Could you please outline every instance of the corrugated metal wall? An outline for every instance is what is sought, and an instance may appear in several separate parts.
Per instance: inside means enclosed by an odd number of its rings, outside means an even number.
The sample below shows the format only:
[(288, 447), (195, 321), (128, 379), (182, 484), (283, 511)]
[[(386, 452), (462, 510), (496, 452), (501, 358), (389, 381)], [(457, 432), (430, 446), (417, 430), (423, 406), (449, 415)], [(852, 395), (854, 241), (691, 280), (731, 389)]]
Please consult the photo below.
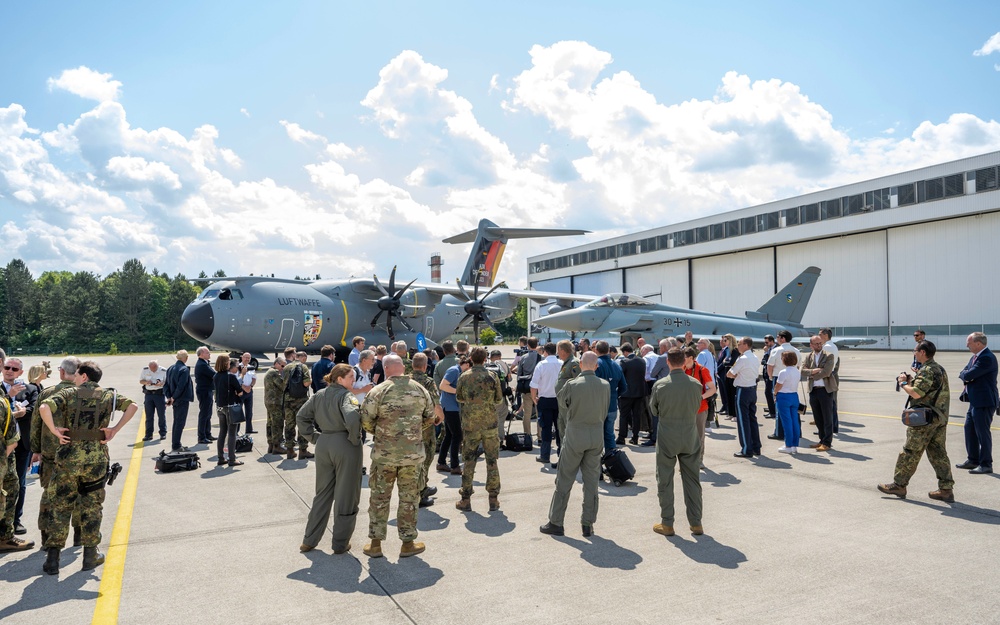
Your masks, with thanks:
[(773, 274), (773, 249), (763, 249), (711, 257), (694, 259), (692, 268), (693, 278), (693, 308), (700, 310), (722, 314), (741, 315), (748, 310), (756, 310), (774, 294)]
[(626, 269), (625, 283), (626, 291), (659, 302), (676, 306), (689, 307), (688, 296), (689, 285), (688, 278), (688, 261), (677, 261), (647, 266)]

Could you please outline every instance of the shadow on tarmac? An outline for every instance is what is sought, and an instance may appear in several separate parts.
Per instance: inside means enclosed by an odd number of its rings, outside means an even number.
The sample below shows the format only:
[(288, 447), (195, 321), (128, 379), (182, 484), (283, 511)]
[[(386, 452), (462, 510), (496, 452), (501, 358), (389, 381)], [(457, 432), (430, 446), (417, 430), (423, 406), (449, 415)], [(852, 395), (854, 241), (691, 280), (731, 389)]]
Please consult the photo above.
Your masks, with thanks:
[(686, 540), (676, 535), (665, 539), (673, 544), (686, 556), (697, 563), (712, 564), (725, 569), (737, 569), (740, 564), (748, 561), (746, 555), (737, 549), (720, 543), (710, 536), (706, 535), (692, 537), (692, 540)]
[[(390, 595), (394, 595), (413, 591), (433, 586), (443, 577), (443, 572), (439, 569), (433, 568), (420, 558), (420, 556), (405, 558), (401, 558), (396, 562), (391, 562), (385, 558), (369, 559), (369, 566), (370, 577), (363, 582), (374, 581)], [(386, 546), (383, 542), (383, 552)]]
[(621, 486), (615, 486), (608, 477), (605, 481), (598, 482), (599, 495), (614, 497), (632, 497), (637, 496), (647, 491), (647, 487), (640, 485), (633, 481), (626, 482)]
[(60, 565), (60, 572), (58, 576), (50, 576), (42, 572), (42, 564), (45, 558), (44, 552), (38, 551), (25, 558), (9, 561), (0, 566), (0, 577), (8, 587), (13, 582), (21, 582), (32, 578), (36, 578), (23, 589), (20, 599), (0, 609), (0, 622), (20, 613), (67, 601), (93, 601), (99, 597), (98, 591), (85, 591), (81, 588), (89, 581), (96, 578), (94, 571), (81, 571), (77, 563), (82, 549), (69, 548), (62, 551)]
[(793, 456), (796, 460), (811, 464), (831, 465), (832, 461), (828, 458), (814, 453), (800, 453)]
[(882, 500), (897, 501), (918, 506), (940, 512), (943, 516), (978, 523), (992, 525), (1000, 525), (1000, 510), (982, 508), (963, 503), (959, 501), (953, 504), (945, 504), (941, 505), (933, 503), (908, 499), (903, 500), (893, 496), (883, 496)]
[[(442, 530), (446, 528), (450, 525), (450, 519), (444, 518), (428, 507), (420, 509), (418, 513), (418, 518), (417, 527), (420, 532)], [(440, 498), (435, 499), (435, 505), (440, 505)], [(394, 518), (390, 523), (395, 524)]]
[(836, 436), (837, 440), (841, 442), (845, 442), (857, 444), (869, 444), (873, 443), (873, 440), (865, 438), (858, 437), (847, 434), (845, 432), (842, 428), (840, 432)]
[(474, 511), (464, 513), (466, 527), (470, 532), (490, 537), (498, 537), (511, 532), (515, 529), (516, 525), (509, 520), (502, 510), (500, 511), (490, 512), (487, 517)]
[(581, 558), (593, 567), (625, 570), (634, 570), (644, 560), (639, 554), (620, 546), (613, 541), (595, 535), (588, 539), (580, 540), (567, 537), (555, 537), (556, 540), (579, 550)]
[[(288, 579), (308, 583), (327, 591), (347, 594), (357, 592), (366, 594), (383, 596), (386, 594), (374, 579), (370, 576), (361, 581), (362, 567), (360, 561), (352, 555), (332, 555), (317, 551), (312, 551), (303, 555), (310, 560), (310, 566), (288, 574)], [(361, 550), (361, 545), (354, 545), (354, 549)]]
[(714, 487), (726, 487), (736, 485), (741, 483), (740, 479), (730, 473), (717, 473), (708, 468), (702, 471), (703, 477), (702, 484), (709, 483)]
[(753, 464), (760, 467), (771, 469), (775, 469), (784, 470), (793, 468), (791, 464), (777, 459), (761, 455), (757, 457), (753, 460)]
[(862, 462), (872, 460), (872, 458), (865, 455), (845, 452), (832, 448), (826, 453), (835, 458), (842, 458)]

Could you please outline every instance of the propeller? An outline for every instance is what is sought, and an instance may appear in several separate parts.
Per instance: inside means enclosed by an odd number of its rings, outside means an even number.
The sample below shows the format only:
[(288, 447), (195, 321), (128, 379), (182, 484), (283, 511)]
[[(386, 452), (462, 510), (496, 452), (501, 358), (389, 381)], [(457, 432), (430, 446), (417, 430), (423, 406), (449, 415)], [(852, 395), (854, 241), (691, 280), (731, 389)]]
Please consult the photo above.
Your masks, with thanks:
[(412, 280), (408, 284), (397, 291), (395, 285), (396, 266), (394, 266), (390, 275), (388, 290), (382, 285), (377, 275), (373, 275), (374, 284), (383, 295), (376, 300), (368, 300), (376, 303), (379, 310), (370, 323), (373, 331), (382, 314), (386, 312), (386, 329), (390, 340), (395, 340), (392, 324), (393, 317), (397, 318), (400, 323), (410, 332), (414, 332), (413, 328), (405, 321), (399, 313), (399, 309), (403, 306), (400, 301), (401, 296), (417, 279)]
[(480, 322), (484, 323), (498, 334), (500, 334), (487, 315), (487, 310), (500, 310), (500, 308), (486, 305), (485, 301), (494, 291), (500, 287), (500, 283), (494, 286), (480, 299), (478, 295), (479, 280), (477, 275), (472, 296), (466, 291), (465, 287), (460, 280), (455, 280), (462, 295), (467, 301), (463, 304), (448, 304), (448, 306), (455, 307), (461, 306), (464, 310), (466, 315), (459, 324), (459, 327), (463, 326), (472, 319), (476, 345), (479, 343), (479, 326)]

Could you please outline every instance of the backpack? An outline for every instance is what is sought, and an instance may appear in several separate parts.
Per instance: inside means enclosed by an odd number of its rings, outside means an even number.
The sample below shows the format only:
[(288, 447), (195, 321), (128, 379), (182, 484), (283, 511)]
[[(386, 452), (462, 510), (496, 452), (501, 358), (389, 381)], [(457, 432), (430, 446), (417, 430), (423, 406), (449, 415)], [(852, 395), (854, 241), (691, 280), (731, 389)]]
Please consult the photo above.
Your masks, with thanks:
[(156, 463), (155, 470), (161, 473), (166, 473), (180, 471), (189, 471), (200, 467), (199, 457), (197, 453), (190, 451), (173, 451), (171, 452), (161, 451), (158, 457), (154, 459)]
[(253, 451), (253, 438), (250, 436), (245, 434), (236, 438), (235, 443), (235, 451), (238, 453), (247, 453)]
[(304, 377), (302, 372), (303, 366), (299, 363), (292, 367), (292, 371), (286, 385), (286, 392), (293, 398), (304, 398), (307, 394), (307, 390), (304, 384)]
[(500, 383), (502, 393), (505, 397), (510, 395), (510, 389), (507, 377), (504, 372), (504, 368), (499, 364), (490, 363), (484, 367), (495, 374)]

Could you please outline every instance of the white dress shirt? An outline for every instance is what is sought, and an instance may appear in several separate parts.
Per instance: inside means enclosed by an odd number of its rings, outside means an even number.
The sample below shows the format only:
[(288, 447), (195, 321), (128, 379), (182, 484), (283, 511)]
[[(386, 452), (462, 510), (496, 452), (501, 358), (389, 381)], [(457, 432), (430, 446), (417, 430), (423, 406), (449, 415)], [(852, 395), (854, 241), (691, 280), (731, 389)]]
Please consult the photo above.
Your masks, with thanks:
[(538, 397), (543, 398), (556, 398), (555, 387), (562, 364), (555, 354), (547, 357), (536, 365), (530, 384), (530, 388), (538, 390)]
[(735, 375), (734, 384), (737, 387), (752, 387), (756, 386), (758, 374), (760, 369), (760, 360), (752, 351), (748, 349), (736, 361), (730, 371)]

